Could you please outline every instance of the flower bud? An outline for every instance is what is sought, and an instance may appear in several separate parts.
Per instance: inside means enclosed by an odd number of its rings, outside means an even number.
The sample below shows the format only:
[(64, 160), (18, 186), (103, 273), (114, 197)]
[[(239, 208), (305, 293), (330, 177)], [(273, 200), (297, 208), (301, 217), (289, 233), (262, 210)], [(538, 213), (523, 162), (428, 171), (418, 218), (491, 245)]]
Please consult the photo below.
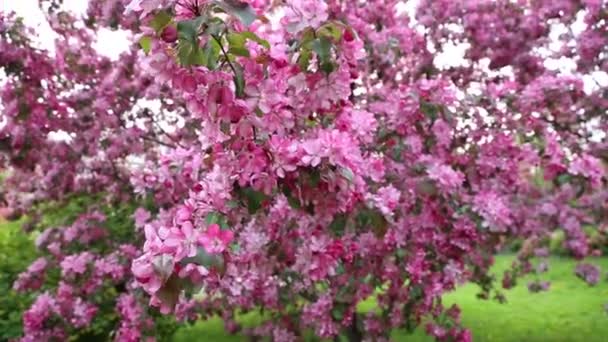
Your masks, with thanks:
[(172, 43), (176, 41), (178, 37), (178, 33), (176, 28), (174, 26), (170, 25), (166, 27), (162, 30), (161, 36), (162, 40), (168, 43)]
[(355, 37), (351, 29), (346, 29), (344, 32), (343, 37), (346, 42), (350, 42), (354, 40), (355, 38)]

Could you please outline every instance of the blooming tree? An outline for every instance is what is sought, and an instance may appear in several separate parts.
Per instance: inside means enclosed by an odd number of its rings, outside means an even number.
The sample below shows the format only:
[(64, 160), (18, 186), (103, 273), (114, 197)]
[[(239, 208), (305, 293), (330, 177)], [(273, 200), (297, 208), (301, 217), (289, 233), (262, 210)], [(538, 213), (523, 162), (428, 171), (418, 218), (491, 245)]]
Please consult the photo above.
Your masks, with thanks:
[[(459, 308), (442, 306), (441, 295), (466, 281), (479, 283), (482, 297), (500, 296), (488, 271), (494, 251), (513, 239), (525, 239), (518, 262), (503, 277), (502, 286), (509, 288), (520, 274), (533, 271), (531, 256), (544, 257), (548, 237), (554, 230), (564, 230), (566, 246), (577, 259), (596, 253), (584, 228), (606, 230), (608, 199), (605, 173), (608, 94), (600, 78), (608, 72), (608, 4), (598, 0), (507, 1), (418, 1), (414, 5), (394, 0), (351, 1), (339, 0), (91, 0), (86, 16), (78, 17), (63, 10), (61, 1), (40, 1), (57, 38), (54, 52), (37, 49), (30, 38), (37, 34), (10, 14), (1, 18), (0, 63), (6, 75), (2, 90), (1, 162), (10, 169), (8, 198), (13, 207), (28, 212), (44, 201), (63, 201), (78, 193), (100, 194), (104, 201), (147, 203), (134, 213), (133, 231), (142, 233), (143, 243), (133, 241), (104, 254), (85, 249), (94, 239), (85, 222), (104, 219), (92, 209), (66, 229), (51, 229), (41, 233), (52, 259), (37, 259), (15, 285), (20, 288), (38, 288), (51, 261), (59, 265), (64, 283), (53, 293), (42, 293), (23, 318), (28, 338), (65, 335), (64, 326), (40, 323), (61, 312), (65, 299), (74, 309), (66, 324), (74, 328), (85, 326), (96, 314), (96, 306), (70, 294), (73, 278), (92, 284), (120, 279), (129, 288), (115, 301), (121, 328), (142, 331), (150, 327), (139, 318), (151, 308), (136, 306), (145, 292), (150, 306), (188, 320), (220, 315), (229, 331), (238, 332), (237, 313), (263, 309), (265, 323), (245, 332), (279, 341), (298, 341), (309, 328), (319, 337), (332, 338), (342, 334), (352, 340), (388, 340), (391, 327), (413, 329), (424, 321), (428, 333), (440, 340), (470, 341), (470, 332), (459, 325)], [(100, 29), (122, 29), (134, 43), (117, 61), (102, 56), (91, 45)], [(464, 57), (447, 65), (439, 60), (453, 46), (465, 47)], [(596, 283), (599, 270), (590, 264), (576, 268), (580, 278)], [(374, 296), (377, 310), (358, 314), (357, 304)], [(78, 238), (84, 249), (74, 255), (62, 246)], [(550, 288), (547, 282), (529, 284), (533, 292)], [(132, 332), (116, 336), (117, 340), (142, 336)]]

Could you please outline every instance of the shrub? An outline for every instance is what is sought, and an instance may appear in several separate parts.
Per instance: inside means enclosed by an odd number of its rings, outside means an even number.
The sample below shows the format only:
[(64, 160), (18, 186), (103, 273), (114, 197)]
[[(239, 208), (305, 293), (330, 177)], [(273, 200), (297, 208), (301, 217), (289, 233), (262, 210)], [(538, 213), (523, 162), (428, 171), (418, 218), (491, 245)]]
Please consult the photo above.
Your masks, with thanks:
[[(28, 253), (26, 258), (19, 259), (7, 254), (6, 259), (16, 260), (2, 278), (10, 288), (10, 319), (5, 324), (11, 324), (10, 337), (14, 338), (24, 334), (26, 340), (46, 340), (54, 338), (82, 341), (105, 341), (109, 339), (136, 341), (148, 336), (161, 340), (167, 340), (178, 327), (174, 319), (148, 310), (146, 302), (139, 290), (133, 288), (133, 280), (129, 270), (131, 261), (136, 254), (139, 232), (133, 229), (133, 216), (135, 205), (127, 203), (106, 203), (100, 196), (78, 195), (61, 202), (49, 202), (38, 205), (34, 212), (36, 219), (28, 222), (31, 236), (35, 237), (36, 251), (32, 237), (17, 229), (6, 241), (14, 244), (21, 241), (22, 253)], [(21, 329), (21, 315), (23, 315), (23, 333)]]
[(21, 315), (29, 306), (32, 301), (32, 295), (21, 294), (14, 291), (13, 286), (18, 274), (24, 270), (36, 257), (33, 241), (28, 235), (22, 232), (20, 228), (22, 221), (14, 222), (0, 221), (0, 294), (0, 336), (0, 340), (5, 341), (15, 339), (22, 335), (22, 322)]

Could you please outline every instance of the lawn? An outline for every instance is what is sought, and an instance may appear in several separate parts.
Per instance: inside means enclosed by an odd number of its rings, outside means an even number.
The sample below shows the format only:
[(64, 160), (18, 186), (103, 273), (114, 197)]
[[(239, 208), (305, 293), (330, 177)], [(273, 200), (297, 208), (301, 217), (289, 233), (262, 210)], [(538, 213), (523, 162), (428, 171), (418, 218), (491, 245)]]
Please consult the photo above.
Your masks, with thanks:
[[(544, 274), (542, 279), (551, 281), (551, 291), (539, 293), (528, 293), (526, 280), (534, 278), (530, 277), (521, 280), (516, 287), (506, 292), (508, 303), (502, 304), (492, 301), (478, 300), (475, 295), (478, 288), (474, 285), (462, 286), (456, 291), (445, 296), (446, 304), (458, 303), (463, 311), (463, 323), (473, 331), (474, 341), (535, 342), (559, 341), (570, 342), (608, 341), (608, 316), (604, 310), (604, 304), (608, 302), (608, 282), (605, 277), (596, 287), (591, 287), (573, 275), (573, 271), (576, 261), (566, 258), (552, 257), (550, 261), (550, 271)], [(246, 339), (241, 336), (230, 336), (225, 333), (219, 318), (204, 322), (199, 322), (190, 327), (184, 327), (177, 332), (174, 338), (176, 342), (195, 341), (242, 341)], [(404, 331), (394, 331), (393, 341), (433, 341), (421, 331), (409, 336)], [(499, 274), (511, 264), (513, 256), (501, 255), (496, 257), (496, 264), (493, 270)], [(604, 273), (608, 268), (608, 257), (591, 259), (587, 261), (601, 266)], [(258, 321), (259, 317), (251, 314), (243, 318), (241, 322), (245, 324)], [(360, 308), (369, 310), (373, 307), (373, 303), (364, 303)]]

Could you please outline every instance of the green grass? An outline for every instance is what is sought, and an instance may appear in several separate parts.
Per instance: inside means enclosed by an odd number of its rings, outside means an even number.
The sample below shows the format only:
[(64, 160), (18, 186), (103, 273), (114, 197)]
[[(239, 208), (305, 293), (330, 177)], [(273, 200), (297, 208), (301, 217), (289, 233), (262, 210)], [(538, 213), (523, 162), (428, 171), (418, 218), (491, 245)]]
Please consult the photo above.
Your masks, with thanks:
[[(608, 258), (595, 258), (587, 261), (601, 266), (604, 274), (602, 281), (592, 288), (574, 276), (573, 271), (577, 261), (568, 258), (552, 257), (550, 261), (550, 270), (541, 277), (552, 282), (550, 292), (528, 293), (527, 284), (532, 276), (520, 279), (516, 287), (505, 292), (509, 303), (501, 304), (494, 301), (478, 300), (475, 295), (478, 291), (476, 285), (465, 285), (444, 297), (446, 305), (458, 303), (463, 312), (463, 323), (472, 330), (474, 341), (535, 342), (559, 341), (570, 342), (608, 341), (608, 317), (603, 307), (608, 301), (608, 284), (604, 271), (608, 269)], [(224, 332), (221, 320), (216, 318), (205, 322), (198, 322), (193, 326), (181, 328), (174, 337), (174, 341), (245, 341), (243, 336), (230, 336)], [(404, 331), (394, 331), (392, 335), (394, 341), (433, 341), (420, 330), (409, 336)], [(493, 269), (498, 275), (507, 268), (513, 260), (513, 256), (496, 256), (496, 264)], [(262, 319), (252, 313), (242, 319), (241, 323), (248, 325), (258, 322)], [(373, 302), (367, 302), (359, 307), (366, 309), (373, 309)]]
[(4, 218), (0, 217), (0, 241), (3, 241), (19, 230), (23, 220), (17, 221), (6, 221)]

